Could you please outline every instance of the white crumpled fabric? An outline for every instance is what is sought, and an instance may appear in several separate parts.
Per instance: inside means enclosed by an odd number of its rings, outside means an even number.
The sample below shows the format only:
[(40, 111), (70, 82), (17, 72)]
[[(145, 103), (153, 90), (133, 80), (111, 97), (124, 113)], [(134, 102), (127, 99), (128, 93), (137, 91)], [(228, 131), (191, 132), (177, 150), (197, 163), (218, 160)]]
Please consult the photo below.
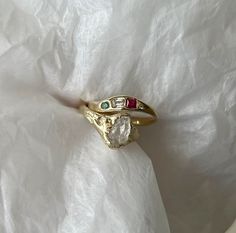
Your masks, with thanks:
[[(236, 1), (232, 0), (96, 0), (0, 0), (0, 233), (166, 233), (236, 233), (235, 221), (236, 215)], [(75, 108), (81, 99), (89, 101), (104, 98), (117, 94), (125, 94), (137, 97), (148, 103), (158, 111), (160, 119), (157, 124), (141, 129), (141, 140), (118, 150), (111, 150), (105, 146), (97, 132), (78, 112)], [(157, 180), (152, 165), (148, 156), (152, 159), (156, 174)]]

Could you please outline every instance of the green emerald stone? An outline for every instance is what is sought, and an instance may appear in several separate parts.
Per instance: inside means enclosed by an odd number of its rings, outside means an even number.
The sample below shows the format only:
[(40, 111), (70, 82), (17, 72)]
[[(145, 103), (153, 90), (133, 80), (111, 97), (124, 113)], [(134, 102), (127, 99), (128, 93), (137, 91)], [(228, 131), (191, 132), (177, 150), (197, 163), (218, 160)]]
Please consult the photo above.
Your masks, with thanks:
[(107, 101), (103, 102), (102, 101), (101, 108), (104, 109), (108, 109), (109, 107), (109, 102)]

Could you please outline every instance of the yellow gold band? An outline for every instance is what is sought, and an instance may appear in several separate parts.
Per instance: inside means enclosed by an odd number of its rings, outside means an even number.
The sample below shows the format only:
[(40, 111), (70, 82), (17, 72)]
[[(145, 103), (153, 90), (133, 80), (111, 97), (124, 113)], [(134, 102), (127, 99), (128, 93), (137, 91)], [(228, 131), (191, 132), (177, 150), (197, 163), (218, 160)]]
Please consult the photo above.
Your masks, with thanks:
[(145, 116), (139, 116), (130, 114), (131, 116), (132, 123), (135, 125), (147, 125), (153, 123), (157, 120), (157, 116), (153, 109), (139, 99), (133, 97), (122, 95), (118, 95), (120, 96), (115, 96), (99, 101), (88, 102), (88, 108), (94, 111), (99, 113), (110, 114), (118, 113), (122, 111), (129, 112), (134, 112), (138, 113), (145, 114)]

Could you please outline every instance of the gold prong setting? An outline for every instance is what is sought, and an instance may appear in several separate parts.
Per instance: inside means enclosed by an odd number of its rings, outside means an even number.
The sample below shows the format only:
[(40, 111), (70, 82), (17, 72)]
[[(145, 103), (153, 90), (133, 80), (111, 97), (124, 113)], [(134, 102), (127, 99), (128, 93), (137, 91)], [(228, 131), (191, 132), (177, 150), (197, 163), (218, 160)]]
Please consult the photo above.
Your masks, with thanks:
[(139, 135), (137, 129), (132, 123), (130, 115), (129, 115), (125, 113), (119, 113), (111, 115), (105, 115), (93, 112), (93, 114), (85, 114), (85, 115), (90, 122), (95, 125), (96, 128), (99, 133), (103, 138), (107, 145), (111, 148), (118, 148), (127, 144), (137, 139)]

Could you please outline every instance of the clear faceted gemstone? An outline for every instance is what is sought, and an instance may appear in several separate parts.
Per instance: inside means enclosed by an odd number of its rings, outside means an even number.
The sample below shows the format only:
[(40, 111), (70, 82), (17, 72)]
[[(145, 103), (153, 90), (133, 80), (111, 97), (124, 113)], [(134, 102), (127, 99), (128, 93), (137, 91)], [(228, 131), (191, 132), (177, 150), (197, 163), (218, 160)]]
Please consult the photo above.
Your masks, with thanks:
[(121, 108), (125, 106), (125, 98), (121, 97), (119, 98), (114, 98), (112, 101), (112, 107), (115, 108)]
[(112, 145), (116, 147), (118, 147), (127, 143), (129, 139), (129, 136), (131, 132), (131, 126), (130, 117), (126, 116), (121, 116), (120, 118), (116, 119), (115, 123), (113, 125), (108, 134), (108, 138)]

